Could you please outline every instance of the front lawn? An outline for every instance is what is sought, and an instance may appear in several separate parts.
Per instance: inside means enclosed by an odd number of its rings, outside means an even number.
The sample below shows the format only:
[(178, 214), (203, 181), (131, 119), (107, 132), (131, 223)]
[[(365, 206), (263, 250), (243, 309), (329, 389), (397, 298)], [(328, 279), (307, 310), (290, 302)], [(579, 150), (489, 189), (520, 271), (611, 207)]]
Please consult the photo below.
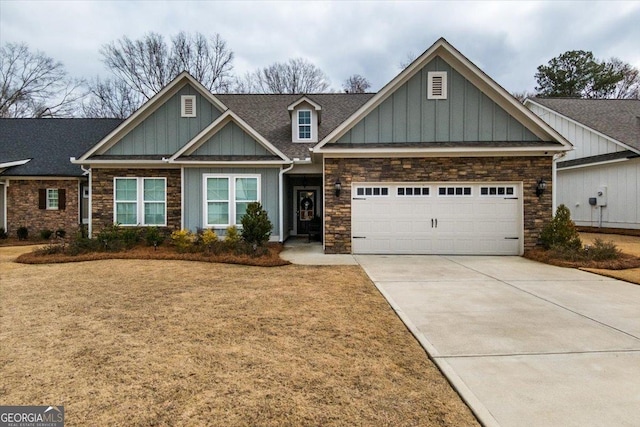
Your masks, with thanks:
[(110, 260), (48, 265), (28, 265), (5, 262), (0, 265), (0, 405), (64, 405), (67, 425), (177, 425), (234, 425), (271, 426), (330, 425), (449, 426), (477, 425), (475, 418), (358, 266), (292, 266), (267, 268), (180, 261), (136, 260)]

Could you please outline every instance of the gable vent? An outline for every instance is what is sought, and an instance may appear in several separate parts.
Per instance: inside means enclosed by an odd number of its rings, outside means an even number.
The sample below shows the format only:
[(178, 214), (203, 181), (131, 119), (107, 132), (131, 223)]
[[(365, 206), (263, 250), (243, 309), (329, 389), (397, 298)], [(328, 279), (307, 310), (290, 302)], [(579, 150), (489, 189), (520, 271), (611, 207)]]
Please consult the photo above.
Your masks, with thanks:
[(428, 84), (427, 99), (447, 99), (447, 72), (428, 72)]
[(196, 117), (196, 95), (183, 95), (181, 98), (181, 117)]

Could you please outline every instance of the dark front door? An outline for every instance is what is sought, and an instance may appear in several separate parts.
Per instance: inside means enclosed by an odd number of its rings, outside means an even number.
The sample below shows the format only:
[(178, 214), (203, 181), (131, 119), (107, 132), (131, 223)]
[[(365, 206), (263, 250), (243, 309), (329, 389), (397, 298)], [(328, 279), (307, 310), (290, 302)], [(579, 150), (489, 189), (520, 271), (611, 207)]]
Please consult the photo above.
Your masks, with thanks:
[(312, 189), (308, 190), (296, 190), (297, 210), (297, 234), (300, 235), (309, 234), (313, 223), (318, 221), (313, 221), (317, 213), (317, 190)]

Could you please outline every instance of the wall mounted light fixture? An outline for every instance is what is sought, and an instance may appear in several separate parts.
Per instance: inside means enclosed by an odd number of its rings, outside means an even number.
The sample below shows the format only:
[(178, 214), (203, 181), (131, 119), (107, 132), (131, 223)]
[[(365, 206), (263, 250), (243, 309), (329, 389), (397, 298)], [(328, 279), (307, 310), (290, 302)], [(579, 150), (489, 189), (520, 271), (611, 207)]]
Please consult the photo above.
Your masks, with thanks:
[(335, 196), (338, 197), (340, 196), (342, 187), (341, 188), (341, 183), (339, 179), (339, 177), (335, 182), (334, 184)]
[(539, 180), (538, 181), (536, 187), (536, 195), (537, 197), (541, 197), (544, 193), (546, 189), (546, 181), (542, 178)]

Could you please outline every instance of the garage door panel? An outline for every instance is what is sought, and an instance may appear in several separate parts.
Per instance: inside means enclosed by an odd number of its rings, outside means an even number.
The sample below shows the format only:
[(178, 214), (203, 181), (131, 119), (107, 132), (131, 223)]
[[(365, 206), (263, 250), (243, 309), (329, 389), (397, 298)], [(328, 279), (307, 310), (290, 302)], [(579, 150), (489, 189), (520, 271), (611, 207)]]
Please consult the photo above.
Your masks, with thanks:
[[(496, 184), (454, 184), (472, 189), (471, 194), (457, 195), (437, 195), (438, 183), (419, 184), (424, 188), (429, 187), (431, 192), (412, 197), (397, 195), (399, 186), (406, 188), (413, 184), (384, 184), (388, 189), (386, 196), (374, 197), (356, 197), (352, 202), (352, 249), (354, 253), (447, 254), (493, 254), (516, 255), (521, 252), (522, 218), (522, 201), (515, 197), (519, 192), (520, 185), (504, 184), (496, 191), (503, 191), (508, 186), (514, 189), (508, 198), (486, 193), (480, 195), (480, 186), (496, 186)], [(453, 184), (445, 184), (449, 189)]]

